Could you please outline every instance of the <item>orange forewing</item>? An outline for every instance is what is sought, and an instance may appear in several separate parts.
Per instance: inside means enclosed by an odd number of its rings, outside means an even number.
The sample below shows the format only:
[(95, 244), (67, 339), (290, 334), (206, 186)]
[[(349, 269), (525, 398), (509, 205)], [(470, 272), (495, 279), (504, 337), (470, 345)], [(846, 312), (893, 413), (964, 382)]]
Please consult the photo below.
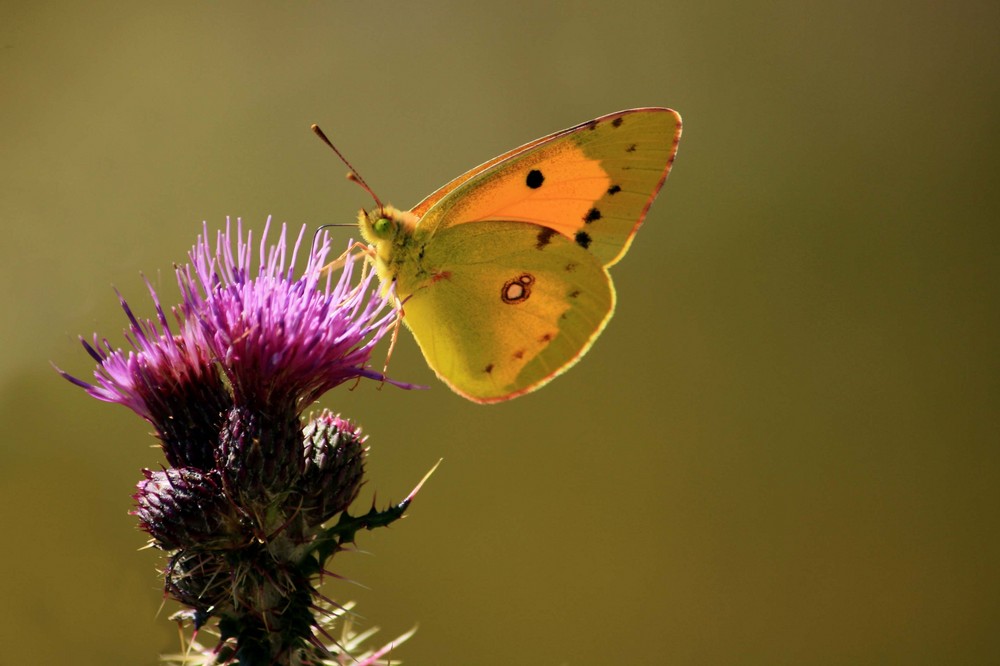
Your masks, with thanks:
[(457, 178), (411, 209), (420, 219), (419, 226), (430, 236), (447, 227), (489, 220), (532, 223), (552, 229), (593, 252), (606, 266), (615, 263), (624, 253), (666, 177), (674, 157), (680, 133), (680, 117), (670, 109), (642, 107), (607, 115), (529, 143), (498, 157)]
[[(448, 212), (449, 223), (445, 226), (484, 221), (502, 221), (527, 222), (546, 226), (570, 238), (584, 227), (587, 215), (597, 200), (607, 191), (611, 184), (610, 176), (601, 166), (599, 161), (585, 155), (581, 149), (569, 142), (563, 142), (542, 151), (526, 154), (520, 159), (497, 165), (492, 175), (459, 201), (455, 201)], [(533, 172), (544, 174), (545, 183), (536, 189), (525, 188), (525, 177), (516, 174)]]
[(409, 211), (419, 217), (440, 200), (460, 185), (497, 164), (572, 131), (584, 125), (579, 125), (532, 141), (483, 163), (454, 179), (424, 199)]

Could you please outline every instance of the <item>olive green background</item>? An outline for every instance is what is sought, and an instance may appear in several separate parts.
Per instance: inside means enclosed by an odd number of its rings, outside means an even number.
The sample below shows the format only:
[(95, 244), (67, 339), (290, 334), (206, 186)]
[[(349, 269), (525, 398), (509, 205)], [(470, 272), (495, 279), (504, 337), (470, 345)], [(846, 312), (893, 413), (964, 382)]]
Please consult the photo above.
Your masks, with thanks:
[(162, 463), (147, 425), (123, 407), (99, 403), (57, 377), (49, 362), (84, 377), (94, 369), (75, 337), (97, 331), (121, 345), (124, 322), (112, 285), (143, 313), (150, 310), (141, 271), (171, 300), (172, 263), (182, 261), (205, 220), (214, 231), (232, 214), (259, 230), (268, 214), (295, 226), (350, 221), (369, 200), (307, 126), (319, 122), (385, 200), (406, 207), (464, 170), (523, 142), (605, 113), (634, 106), (668, 105), (682, 112), (686, 124), (675, 169), (626, 258), (614, 269), (619, 311), (591, 352), (572, 371), (536, 394), (490, 408), (467, 403), (434, 379), (407, 333), (391, 358), (392, 377), (430, 385), (428, 391), (340, 387), (321, 401), (364, 425), (373, 449), (362, 502), (399, 500), (439, 457), (445, 460), (401, 524), (358, 539), (361, 552), (338, 555), (332, 568), (368, 587), (331, 581), (327, 594), (352, 600), (385, 640), (419, 624), (417, 635), (394, 654), (412, 664), (924, 664), (996, 662), (1000, 591), (998, 377), (1000, 9), (996, 2), (648, 2), (5, 3), (0, 10), (0, 199), (3, 335), (0, 356), (0, 664), (150, 664), (179, 645), (154, 569), (160, 560), (127, 514), (140, 469)]

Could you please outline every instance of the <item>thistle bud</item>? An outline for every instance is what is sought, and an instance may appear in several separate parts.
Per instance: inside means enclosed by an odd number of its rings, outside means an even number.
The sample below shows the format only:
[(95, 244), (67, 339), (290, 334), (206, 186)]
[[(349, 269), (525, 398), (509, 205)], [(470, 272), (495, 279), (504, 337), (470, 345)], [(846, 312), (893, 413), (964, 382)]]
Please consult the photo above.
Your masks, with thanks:
[(223, 610), (230, 601), (231, 597), (233, 570), (224, 553), (198, 550), (182, 550), (172, 555), (164, 571), (166, 593), (174, 599), (192, 608), (196, 613), (199, 624), (206, 618)]
[(145, 479), (139, 482), (134, 497), (137, 507), (131, 512), (139, 518), (141, 528), (150, 534), (159, 548), (166, 550), (188, 547), (216, 547), (234, 544), (240, 541), (238, 519), (221, 493), (217, 475), (190, 468), (171, 468), (160, 471), (143, 470)]
[(304, 520), (308, 526), (319, 525), (348, 507), (357, 496), (361, 486), (367, 449), (364, 444), (367, 438), (361, 435), (361, 430), (350, 422), (325, 410), (320, 415), (308, 423), (303, 431), (305, 468), (299, 487), (302, 501), (301, 512)]

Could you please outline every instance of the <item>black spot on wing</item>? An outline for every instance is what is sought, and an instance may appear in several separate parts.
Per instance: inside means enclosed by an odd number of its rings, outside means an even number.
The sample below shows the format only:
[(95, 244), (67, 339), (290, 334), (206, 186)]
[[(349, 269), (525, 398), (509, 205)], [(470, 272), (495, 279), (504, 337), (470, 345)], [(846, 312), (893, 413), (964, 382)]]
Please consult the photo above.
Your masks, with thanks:
[(623, 117), (619, 116), (612, 121), (612, 126), (616, 128), (620, 126), (621, 125), (623, 121)]
[(536, 189), (540, 187), (544, 181), (544, 176), (540, 170), (534, 169), (528, 172), (526, 179), (526, 186), (532, 189)]
[(637, 145), (635, 144), (631, 144), (626, 148), (626, 152), (629, 153), (635, 152)]
[(558, 232), (553, 229), (544, 226), (537, 234), (536, 249), (541, 250), (550, 243), (553, 236), (557, 235)]
[(485, 367), (483, 371), (488, 374), (492, 373), (495, 364), (491, 363), (486, 366)]
[(595, 130), (599, 123), (596, 119), (589, 121), (586, 125), (586, 127), (590, 130)]
[(584, 218), (584, 222), (588, 224), (601, 219), (602, 215), (599, 209), (595, 208), (590, 209)]
[(581, 231), (575, 235), (575, 239), (576, 243), (585, 249), (588, 249), (592, 241), (591, 237), (587, 232)]
[(621, 191), (621, 187), (619, 185), (615, 184), (610, 187), (607, 192), (610, 196), (616, 194)]

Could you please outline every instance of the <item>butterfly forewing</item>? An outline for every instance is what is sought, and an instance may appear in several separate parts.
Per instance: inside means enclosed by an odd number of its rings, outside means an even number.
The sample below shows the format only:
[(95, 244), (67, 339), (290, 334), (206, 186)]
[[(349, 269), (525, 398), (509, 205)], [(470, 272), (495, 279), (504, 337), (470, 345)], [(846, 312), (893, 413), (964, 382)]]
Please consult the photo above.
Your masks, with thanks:
[(612, 265), (623, 255), (667, 175), (676, 153), (681, 128), (680, 117), (670, 109), (650, 108), (617, 112), (540, 139), (488, 162), (459, 177), (415, 207), (414, 212), (424, 214), (419, 224), (430, 235), (455, 225), (492, 220), (533, 222), (555, 231), (593, 253), (604, 265)]

